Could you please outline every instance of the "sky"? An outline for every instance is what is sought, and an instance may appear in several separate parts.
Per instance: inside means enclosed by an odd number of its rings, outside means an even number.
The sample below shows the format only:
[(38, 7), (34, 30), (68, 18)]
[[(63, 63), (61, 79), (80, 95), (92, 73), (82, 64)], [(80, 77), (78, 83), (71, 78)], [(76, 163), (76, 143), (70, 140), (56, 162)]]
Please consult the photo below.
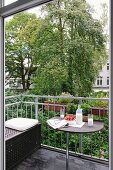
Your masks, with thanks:
[(18, 0), (4, 0), (5, 5), (7, 5), (12, 3)]
[(102, 9), (101, 5), (102, 3), (106, 3), (108, 6), (108, 12), (109, 10), (109, 0), (85, 0), (94, 8), (95, 12), (95, 17), (99, 18), (100, 17), (102, 13)]

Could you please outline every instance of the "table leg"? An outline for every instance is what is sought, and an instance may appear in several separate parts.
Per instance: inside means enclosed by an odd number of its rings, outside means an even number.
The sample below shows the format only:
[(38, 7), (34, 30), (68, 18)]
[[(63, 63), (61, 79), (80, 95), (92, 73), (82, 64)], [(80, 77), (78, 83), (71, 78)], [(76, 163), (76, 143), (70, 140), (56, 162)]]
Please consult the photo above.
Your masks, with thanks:
[(67, 132), (66, 135), (66, 170), (68, 170), (69, 158), (69, 132)]
[(83, 153), (83, 148), (82, 150), (83, 146), (83, 138), (82, 140), (83, 137), (81, 133), (79, 136), (80, 137), (79, 144), (79, 149), (80, 153)]

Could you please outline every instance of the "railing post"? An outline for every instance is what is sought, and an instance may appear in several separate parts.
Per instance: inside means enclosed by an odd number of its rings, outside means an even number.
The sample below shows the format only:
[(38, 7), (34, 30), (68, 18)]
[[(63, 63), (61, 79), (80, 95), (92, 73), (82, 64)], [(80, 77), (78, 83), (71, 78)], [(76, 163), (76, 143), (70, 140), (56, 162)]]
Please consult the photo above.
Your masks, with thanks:
[(23, 100), (23, 95), (21, 93), (21, 116), (22, 118), (23, 106), (22, 108)]
[[(82, 153), (83, 153), (83, 135), (81, 133), (79, 136), (79, 152)], [(79, 100), (79, 104), (81, 105), (82, 104), (82, 100)]]
[(35, 119), (39, 120), (38, 119), (38, 95), (35, 99)]
[(78, 136), (80, 137), (79, 140), (79, 152), (82, 153), (83, 153), (83, 140), (82, 142), (83, 138), (83, 135), (81, 134)]

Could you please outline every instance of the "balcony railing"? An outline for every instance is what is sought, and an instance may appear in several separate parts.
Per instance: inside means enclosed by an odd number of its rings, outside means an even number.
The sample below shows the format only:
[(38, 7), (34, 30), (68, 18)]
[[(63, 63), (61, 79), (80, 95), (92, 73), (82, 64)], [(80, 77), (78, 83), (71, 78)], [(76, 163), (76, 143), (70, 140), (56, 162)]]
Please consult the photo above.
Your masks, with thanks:
[[(62, 98), (66, 99), (68, 97), (60, 96), (46, 96), (26, 95), (19, 95), (17, 96), (10, 96), (5, 98), (5, 118), (6, 120), (17, 117), (22, 117), (33, 118), (37, 119), (41, 122), (42, 128), (42, 142), (41, 142), (43, 146), (57, 149), (62, 151), (66, 149), (66, 134), (62, 132), (59, 132), (49, 127), (46, 122), (47, 120), (48, 119), (52, 117), (60, 114), (58, 110), (55, 109), (59, 107), (57, 106), (62, 107), (62, 106), (66, 109), (66, 104), (56, 103), (54, 102), (60, 98)], [(75, 154), (81, 156), (89, 157), (93, 158), (97, 160), (102, 160), (107, 161), (109, 160), (108, 155), (109, 155), (108, 150), (108, 120), (108, 116), (109, 112), (108, 107), (106, 108), (97, 107), (98, 110), (99, 110), (98, 115), (94, 115), (94, 119), (104, 121), (105, 125), (104, 129), (100, 132), (89, 134), (80, 135), (76, 134), (70, 134), (70, 138), (69, 149), (72, 154)], [(69, 99), (72, 99), (74, 103), (75, 101), (80, 104), (83, 102), (92, 101), (104, 101), (109, 102), (108, 98), (94, 98), (74, 97), (69, 97)], [(101, 114), (102, 109), (103, 110), (108, 113), (106, 114)], [(46, 102), (50, 100), (50, 99), (54, 101), (53, 103)], [(91, 107), (91, 111), (92, 113), (92, 109), (97, 108), (95, 107)]]

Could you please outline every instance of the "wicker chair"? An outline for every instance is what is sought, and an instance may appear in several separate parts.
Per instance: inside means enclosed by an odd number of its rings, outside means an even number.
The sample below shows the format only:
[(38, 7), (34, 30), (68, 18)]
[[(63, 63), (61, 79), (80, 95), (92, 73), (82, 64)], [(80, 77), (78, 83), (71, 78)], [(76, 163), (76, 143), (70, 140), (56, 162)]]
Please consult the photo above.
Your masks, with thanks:
[(12, 129), (8, 127), (5, 128), (5, 133), (6, 151), (6, 168), (7, 170), (11, 170), (13, 168), (24, 159), (35, 150), (40, 148), (41, 146), (41, 124), (39, 123), (31, 127), (26, 129), (27, 130), (21, 131), (13, 129)]

